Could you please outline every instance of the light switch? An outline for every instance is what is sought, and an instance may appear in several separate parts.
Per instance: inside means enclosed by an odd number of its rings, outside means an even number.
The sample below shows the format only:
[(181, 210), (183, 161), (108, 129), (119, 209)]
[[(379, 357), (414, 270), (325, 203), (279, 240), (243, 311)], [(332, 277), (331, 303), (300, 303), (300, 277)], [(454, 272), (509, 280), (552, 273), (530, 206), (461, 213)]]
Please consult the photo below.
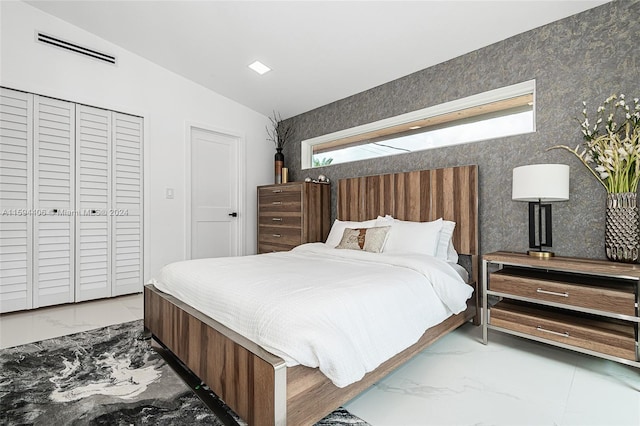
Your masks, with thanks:
[(174, 199), (174, 189), (172, 188), (166, 188), (166, 199)]

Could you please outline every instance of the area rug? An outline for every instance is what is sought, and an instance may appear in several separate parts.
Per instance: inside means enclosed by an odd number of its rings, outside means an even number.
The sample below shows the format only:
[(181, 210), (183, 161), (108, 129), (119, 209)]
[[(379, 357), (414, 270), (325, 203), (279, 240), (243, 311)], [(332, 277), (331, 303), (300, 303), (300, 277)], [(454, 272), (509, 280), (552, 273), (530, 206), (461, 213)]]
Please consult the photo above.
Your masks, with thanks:
[[(142, 321), (140, 320), (11, 348), (0, 350), (0, 425), (178, 425), (195, 423), (213, 425), (245, 425), (243, 421), (194, 376), (172, 358), (161, 356), (162, 348), (152, 347), (150, 339), (144, 336)], [(340, 408), (319, 422), (316, 426), (361, 425), (368, 424)]]

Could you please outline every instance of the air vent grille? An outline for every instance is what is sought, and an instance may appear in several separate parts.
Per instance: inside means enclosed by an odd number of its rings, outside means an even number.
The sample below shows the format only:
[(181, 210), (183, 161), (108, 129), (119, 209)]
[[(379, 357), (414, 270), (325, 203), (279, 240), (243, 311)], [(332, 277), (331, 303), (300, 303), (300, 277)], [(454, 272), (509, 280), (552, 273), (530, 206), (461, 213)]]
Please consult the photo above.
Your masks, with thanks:
[(96, 50), (85, 47), (39, 32), (37, 34), (37, 41), (58, 47), (67, 50), (86, 56), (105, 62), (113, 64), (116, 64), (116, 57)]

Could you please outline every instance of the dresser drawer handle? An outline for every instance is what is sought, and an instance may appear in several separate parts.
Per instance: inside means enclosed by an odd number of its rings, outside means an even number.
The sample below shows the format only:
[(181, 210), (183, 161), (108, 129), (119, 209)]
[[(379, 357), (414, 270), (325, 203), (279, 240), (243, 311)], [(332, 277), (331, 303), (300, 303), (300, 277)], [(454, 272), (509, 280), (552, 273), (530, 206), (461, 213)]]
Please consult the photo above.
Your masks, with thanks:
[(283, 191), (280, 189), (275, 189), (271, 191), (274, 193), (280, 193)]
[(281, 234), (272, 234), (272, 236), (276, 238), (280, 238), (281, 236)]
[(280, 218), (272, 218), (272, 221), (280, 221), (280, 222), (284, 219)]
[(280, 205), (283, 203), (280, 201), (276, 201), (272, 202), (272, 205)]
[(542, 288), (539, 288), (535, 291), (538, 293), (549, 295), (551, 295), (563, 297), (569, 297), (569, 293), (567, 292), (562, 293), (550, 291), (543, 290)]
[(545, 329), (542, 327), (537, 325), (536, 330), (539, 331), (555, 335), (563, 337), (570, 337), (570, 336), (569, 332), (562, 332), (564, 333), (557, 332), (550, 330)]

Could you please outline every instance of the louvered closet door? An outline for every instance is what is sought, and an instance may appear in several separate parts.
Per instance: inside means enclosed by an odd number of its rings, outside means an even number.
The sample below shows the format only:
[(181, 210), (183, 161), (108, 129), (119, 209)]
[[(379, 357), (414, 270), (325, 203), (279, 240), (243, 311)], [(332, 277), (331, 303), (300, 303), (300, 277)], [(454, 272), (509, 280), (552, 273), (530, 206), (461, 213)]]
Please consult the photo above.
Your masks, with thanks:
[(75, 104), (39, 96), (34, 96), (34, 208), (38, 211), (45, 211), (47, 215), (38, 215), (34, 217), (34, 235), (33, 278), (34, 282), (33, 307), (38, 307), (74, 301), (74, 232), (75, 214), (74, 191), (75, 157)]
[(32, 308), (32, 213), (32, 165), (33, 158), (32, 129), (33, 116), (32, 111), (33, 95), (0, 88), (0, 257), (0, 313)]
[(113, 189), (112, 217), (113, 229), (113, 255), (112, 259), (113, 291), (114, 296), (142, 291), (143, 285), (143, 256), (142, 249), (143, 239), (142, 228), (143, 200), (142, 196), (143, 180), (142, 160), (143, 124), (142, 118), (113, 112), (113, 136), (112, 143), (114, 180)]
[(110, 215), (111, 199), (111, 111), (80, 105), (76, 105), (76, 204), (79, 214), (76, 219), (76, 264), (75, 301), (81, 301), (112, 296), (110, 255), (111, 251), (111, 219)]

